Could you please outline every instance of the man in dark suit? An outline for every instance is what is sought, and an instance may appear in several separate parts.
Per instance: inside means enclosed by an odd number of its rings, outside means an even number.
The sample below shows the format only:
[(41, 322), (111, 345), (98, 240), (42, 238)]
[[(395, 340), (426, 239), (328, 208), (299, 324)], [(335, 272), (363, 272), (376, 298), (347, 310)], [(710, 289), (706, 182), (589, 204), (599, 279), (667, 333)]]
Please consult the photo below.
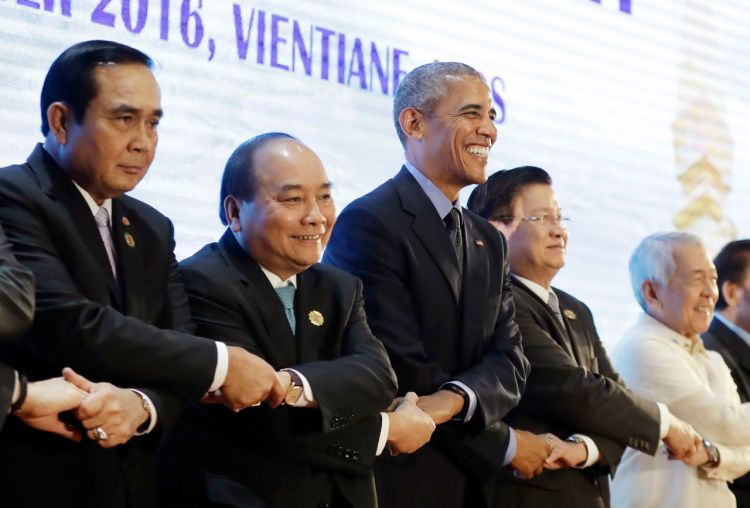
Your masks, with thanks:
[(268, 363), (244, 350), (190, 335), (192, 330), (187, 299), (173, 254), (173, 229), (170, 221), (148, 205), (124, 195), (142, 179), (153, 160), (157, 139), (157, 125), (162, 114), (159, 90), (150, 69), (151, 59), (133, 48), (109, 41), (89, 41), (69, 47), (53, 63), (44, 81), (41, 103), (43, 143), (36, 147), (25, 164), (0, 169), (0, 217), (16, 257), (36, 278), (36, 311), (32, 327), (16, 344), (2, 346), (0, 358), (33, 380), (58, 375), (64, 366), (70, 366), (91, 380), (114, 383), (90, 383), (70, 373), (68, 377), (92, 392), (75, 412), (90, 439), (78, 444), (8, 421), (0, 437), (0, 452), (5, 458), (0, 473), (9, 488), (3, 489), (4, 501), (13, 506), (154, 506), (156, 499), (149, 458), (160, 431), (146, 437), (130, 437), (165, 428), (187, 401), (221, 386), (223, 400), (239, 409), (267, 398), (272, 405), (280, 403), (284, 393), (277, 376)]
[(497, 506), (567, 506), (579, 508), (609, 507), (609, 489), (608, 474), (614, 474), (626, 445), (653, 455), (661, 437), (681, 458), (697, 438), (690, 427), (668, 413), (666, 406), (642, 399), (629, 392), (612, 366), (596, 330), (591, 312), (584, 303), (550, 284), (564, 264), (568, 236), (566, 224), (549, 175), (539, 167), (524, 167), (496, 172), (473, 191), (469, 201), (469, 209), (490, 221), (508, 240), (517, 322), (523, 338), (524, 351), (532, 367), (521, 402), (505, 420), (510, 426), (538, 433), (551, 433), (565, 440), (558, 443), (545, 462), (546, 472), (529, 481), (506, 474), (500, 477), (497, 490)]
[(373, 459), (389, 441), (393, 451), (408, 452), (427, 441), (435, 425), (413, 402), (413, 393), (397, 413), (377, 414), (391, 403), (397, 384), (382, 344), (371, 334), (364, 312), (361, 281), (344, 272), (317, 262), (336, 218), (329, 181), (319, 158), (301, 142), (284, 133), (267, 133), (244, 142), (229, 158), (222, 180), (220, 217), (228, 228), (218, 243), (211, 243), (180, 264), (195, 320), (201, 334), (221, 337), (260, 356), (277, 368), (287, 391), (285, 406), (274, 410), (266, 407), (250, 408), (236, 414), (223, 407), (196, 406), (177, 425), (160, 452), (164, 497), (169, 506), (206, 505), (291, 508), (307, 506), (376, 507), (372, 470)]
[(487, 222), (460, 207), (457, 196), (462, 187), (484, 181), (488, 152), (496, 139), (495, 114), (488, 87), (479, 73), (465, 64), (437, 62), (418, 67), (403, 78), (394, 98), (394, 122), (408, 161), (393, 179), (350, 204), (340, 215), (323, 259), (327, 263), (344, 269), (362, 279), (369, 325), (386, 347), (398, 378), (400, 394), (412, 390), (420, 396), (419, 404), (439, 425), (430, 443), (412, 455), (378, 462), (376, 472), (379, 501), (388, 508), (421, 506), (466, 507), (486, 506), (492, 498), (492, 476), (508, 462), (526, 476), (540, 471), (549, 448), (543, 437), (523, 432), (514, 434), (500, 421), (519, 401), (528, 370), (514, 316), (504, 241)]
[[(718, 275), (719, 296), (717, 301), (715, 314), (709, 329), (701, 336), (705, 347), (720, 353), (731, 372), (742, 403), (750, 402), (750, 240), (740, 240), (728, 243), (715, 258), (714, 262)], [(750, 508), (750, 473), (732, 482), (729, 486), (737, 499), (738, 508)]]

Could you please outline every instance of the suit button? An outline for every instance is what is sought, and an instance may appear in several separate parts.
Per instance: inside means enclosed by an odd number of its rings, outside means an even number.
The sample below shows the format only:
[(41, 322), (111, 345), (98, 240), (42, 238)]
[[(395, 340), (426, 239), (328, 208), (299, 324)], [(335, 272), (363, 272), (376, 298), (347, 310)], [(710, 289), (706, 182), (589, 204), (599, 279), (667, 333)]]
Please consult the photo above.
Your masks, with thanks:
[(320, 507), (318, 508), (330, 508), (330, 504), (327, 502), (320, 502), (318, 506)]

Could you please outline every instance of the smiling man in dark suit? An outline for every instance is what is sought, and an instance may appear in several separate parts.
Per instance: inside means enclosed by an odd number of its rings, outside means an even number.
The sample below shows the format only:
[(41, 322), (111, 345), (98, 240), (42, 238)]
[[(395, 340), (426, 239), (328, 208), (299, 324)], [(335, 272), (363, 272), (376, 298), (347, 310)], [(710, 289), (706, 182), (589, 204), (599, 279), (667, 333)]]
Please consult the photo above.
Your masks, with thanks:
[(508, 462), (526, 476), (540, 471), (549, 448), (543, 437), (524, 432), (512, 433), (500, 420), (518, 403), (528, 370), (514, 316), (505, 243), (489, 223), (462, 208), (457, 197), (463, 186), (484, 182), (488, 154), (496, 139), (495, 112), (488, 87), (477, 70), (460, 63), (437, 62), (418, 67), (404, 77), (394, 97), (394, 124), (405, 151), (406, 163), (394, 178), (347, 206), (339, 218), (323, 260), (363, 279), (367, 317), (376, 336), (385, 344), (398, 378), (400, 393), (413, 390), (420, 396), (419, 404), (439, 425), (430, 443), (409, 457), (381, 460), (375, 467), (380, 504), (389, 508), (421, 506), (478, 507), (491, 502), (492, 476)]
[[(714, 259), (718, 277), (719, 296), (716, 305), (716, 311), (709, 330), (701, 336), (706, 348), (720, 353), (730, 370), (742, 403), (750, 402), (750, 239), (729, 242)], [(750, 475), (744, 475), (728, 485), (737, 499), (737, 508), (750, 508)]]
[[(36, 146), (26, 163), (0, 170), (0, 217), (17, 260), (34, 274), (36, 283), (36, 311), (31, 329), (14, 344), (2, 346), (1, 359), (36, 380), (58, 375), (68, 365), (89, 379), (113, 383), (91, 383), (70, 373), (69, 377), (91, 392), (76, 411), (89, 439), (80, 444), (35, 431), (11, 419), (0, 434), (4, 502), (11, 506), (46, 506), (149, 507), (157, 503), (149, 459), (161, 431), (175, 418), (186, 402), (220, 386), (223, 399), (238, 409), (265, 399), (276, 406), (284, 395), (278, 377), (268, 363), (240, 348), (193, 336), (188, 304), (173, 253), (174, 241), (171, 221), (149, 206), (123, 194), (138, 185), (153, 160), (157, 142), (157, 126), (162, 115), (159, 89), (151, 70), (150, 57), (133, 48), (110, 41), (87, 41), (68, 48), (51, 64), (40, 95), (44, 143)], [(157, 430), (151, 436), (130, 438)]]
[(550, 284), (564, 264), (568, 237), (567, 222), (552, 187), (551, 177), (543, 169), (529, 166), (494, 173), (473, 191), (469, 201), (469, 208), (491, 222), (508, 240), (517, 322), (523, 337), (524, 351), (532, 367), (521, 402), (511, 413), (506, 421), (514, 427), (540, 433), (547, 432), (567, 441), (557, 443), (545, 463), (548, 470), (531, 481), (503, 474), (498, 482), (497, 507), (548, 506), (598, 508), (609, 506), (609, 484), (607, 475), (615, 472), (625, 445), (653, 455), (661, 437), (679, 458), (694, 444), (697, 437), (690, 426), (670, 415), (666, 406), (642, 399), (629, 392), (612, 366), (596, 330), (591, 312), (583, 302)]
[(378, 414), (390, 404), (396, 389), (395, 378), (382, 345), (371, 333), (364, 313), (361, 281), (344, 272), (317, 262), (336, 218), (330, 183), (319, 158), (300, 141), (284, 133), (267, 133), (244, 142), (229, 158), (222, 178), (220, 216), (227, 229), (219, 242), (210, 244), (180, 264), (196, 322), (202, 335), (221, 337), (266, 359), (278, 370), (286, 391), (285, 406), (274, 410), (268, 407), (248, 408), (237, 415), (226, 408), (207, 405), (194, 407), (177, 425), (161, 451), (164, 499), (169, 506), (204, 505), (281, 508), (317, 506), (373, 508), (376, 504), (372, 473), (373, 458), (389, 443), (393, 452), (410, 452), (426, 442), (435, 426), (430, 418), (416, 407), (414, 393), (394, 413)]

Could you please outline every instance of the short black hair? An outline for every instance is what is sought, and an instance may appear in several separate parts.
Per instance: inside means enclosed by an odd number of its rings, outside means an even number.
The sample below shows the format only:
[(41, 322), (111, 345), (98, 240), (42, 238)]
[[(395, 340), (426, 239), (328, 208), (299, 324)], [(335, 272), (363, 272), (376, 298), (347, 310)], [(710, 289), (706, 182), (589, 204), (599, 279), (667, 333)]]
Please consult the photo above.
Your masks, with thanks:
[(721, 289), (724, 282), (729, 281), (738, 284), (742, 284), (747, 274), (750, 267), (750, 239), (733, 241), (724, 246), (714, 260), (714, 264), (718, 273), (718, 278), (719, 296), (716, 305), (716, 309), (721, 310), (727, 307), (728, 304), (723, 295)]
[(543, 169), (532, 166), (525, 166), (511, 169), (498, 171), (488, 177), (486, 182), (476, 187), (472, 192), (468, 201), (468, 209), (488, 220), (500, 221), (506, 224), (512, 221), (503, 218), (513, 216), (513, 200), (525, 186), (536, 184), (552, 185), (552, 180), (549, 174)]
[(101, 40), (91, 40), (76, 44), (63, 51), (52, 64), (45, 78), (40, 98), (41, 114), (41, 133), (46, 137), (49, 132), (49, 126), (47, 118), (47, 110), (53, 102), (64, 102), (71, 110), (78, 124), (83, 120), (88, 104), (95, 98), (98, 92), (94, 71), (99, 66), (105, 64), (141, 64), (152, 70), (153, 60), (144, 53), (134, 48), (117, 42)]
[(295, 137), (283, 132), (269, 132), (255, 136), (245, 141), (236, 148), (227, 161), (222, 177), (220, 192), (219, 215), (222, 224), (227, 227), (228, 223), (224, 208), (225, 199), (230, 195), (248, 201), (253, 199), (256, 191), (256, 180), (254, 162), (255, 154), (269, 142), (278, 139), (289, 139), (299, 141)]

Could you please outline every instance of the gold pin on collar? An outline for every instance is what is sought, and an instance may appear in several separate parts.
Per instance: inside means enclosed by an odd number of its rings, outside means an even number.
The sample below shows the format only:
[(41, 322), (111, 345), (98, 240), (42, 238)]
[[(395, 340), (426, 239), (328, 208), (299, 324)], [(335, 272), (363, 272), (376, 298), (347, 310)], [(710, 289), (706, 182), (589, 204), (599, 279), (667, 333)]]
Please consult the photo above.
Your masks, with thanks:
[(484, 242), (481, 240), (475, 240), (475, 243), (476, 245), (481, 247), (484, 246)]
[(129, 248), (134, 248), (136, 244), (134, 239), (132, 235), (129, 233), (125, 233), (124, 235), (124, 239)]
[(567, 318), (571, 320), (573, 320), (577, 319), (575, 312), (569, 309), (565, 309), (564, 311), (563, 309), (563, 315)]
[(316, 310), (311, 310), (308, 315), (308, 318), (311, 324), (318, 327), (322, 326), (324, 323), (324, 317), (320, 312)]
[(123, 226), (128, 227), (130, 226), (130, 222), (128, 218), (125, 216), (123, 216), (121, 220)]

